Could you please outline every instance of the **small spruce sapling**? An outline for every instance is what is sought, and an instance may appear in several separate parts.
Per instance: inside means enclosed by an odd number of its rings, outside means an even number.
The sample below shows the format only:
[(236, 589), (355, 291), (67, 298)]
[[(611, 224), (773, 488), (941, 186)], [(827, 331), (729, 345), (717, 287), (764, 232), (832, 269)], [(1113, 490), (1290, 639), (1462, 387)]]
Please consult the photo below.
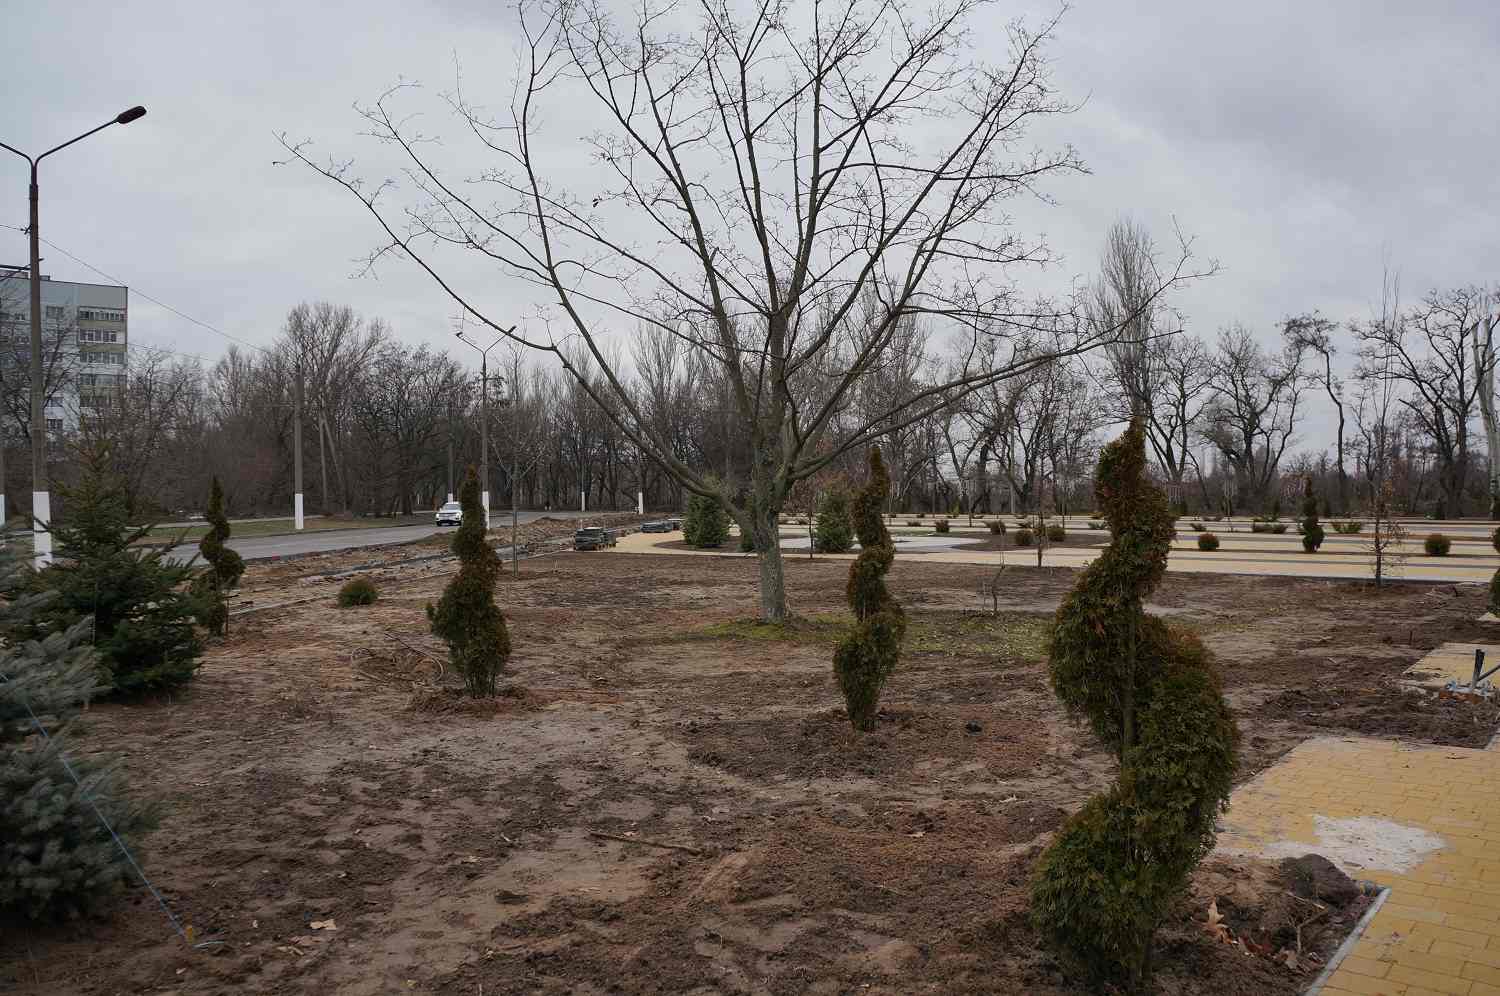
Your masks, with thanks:
[(460, 562), (459, 574), (447, 585), (437, 605), (429, 603), (426, 610), (432, 632), (448, 644), (451, 664), (464, 679), (466, 693), (475, 697), (496, 695), (498, 679), (512, 651), (505, 619), (494, 598), (494, 589), (500, 570), (499, 558), (486, 539), (477, 475), (471, 466), (461, 488), (462, 521), (452, 541), (452, 549)]
[[(42, 921), (86, 914), (127, 883), (131, 874), (126, 860), (94, 812), (95, 805), (128, 845), (154, 824), (152, 809), (131, 800), (113, 764), (93, 753), (72, 751), (75, 717), (99, 688), (95, 653), (88, 644), (90, 623), (85, 619), (37, 638), (11, 638), (0, 649), (0, 919), (14, 914)], [(12, 633), (34, 629), (37, 615), (52, 595), (30, 591), (30, 569), (9, 544), (0, 549), (0, 627)], [(32, 716), (44, 722), (49, 738), (40, 737)], [(64, 762), (65, 753), (83, 788), (70, 777)]]
[(846, 553), (852, 548), (854, 540), (854, 530), (851, 522), (849, 496), (842, 486), (831, 486), (824, 492), (818, 510), (815, 533), (815, 545), (819, 553)]
[(697, 548), (716, 548), (721, 546), (729, 534), (729, 522), (727, 514), (721, 504), (714, 498), (694, 494), (690, 499), (683, 521), (684, 540), (689, 546)]
[(60, 487), (63, 514), (52, 523), (57, 555), (55, 562), (32, 576), (31, 589), (54, 594), (14, 635), (24, 639), (64, 630), (91, 616), (90, 638), (99, 655), (100, 684), (124, 695), (158, 691), (192, 679), (204, 646), (193, 625), (198, 601), (186, 588), (194, 572), (189, 565), (165, 559), (177, 544), (143, 545), (153, 526), (130, 527), (123, 490), (111, 469), (107, 444), (78, 450), (81, 478), (75, 486)]

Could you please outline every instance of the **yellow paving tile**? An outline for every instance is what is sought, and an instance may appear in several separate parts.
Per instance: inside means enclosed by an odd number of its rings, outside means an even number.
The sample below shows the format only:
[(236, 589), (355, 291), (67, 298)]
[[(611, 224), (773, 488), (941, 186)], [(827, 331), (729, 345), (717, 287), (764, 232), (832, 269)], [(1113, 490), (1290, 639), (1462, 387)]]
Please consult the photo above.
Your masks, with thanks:
[(1500, 752), (1458, 748), (1418, 747), (1390, 741), (1325, 737), (1302, 744), (1282, 761), (1236, 791), (1223, 821), (1218, 847), (1225, 852), (1275, 858), (1316, 852), (1327, 856), (1355, 878), (1372, 880), (1391, 888), (1387, 899), (1323, 990), (1327, 993), (1474, 996), (1500, 996), (1500, 790)]

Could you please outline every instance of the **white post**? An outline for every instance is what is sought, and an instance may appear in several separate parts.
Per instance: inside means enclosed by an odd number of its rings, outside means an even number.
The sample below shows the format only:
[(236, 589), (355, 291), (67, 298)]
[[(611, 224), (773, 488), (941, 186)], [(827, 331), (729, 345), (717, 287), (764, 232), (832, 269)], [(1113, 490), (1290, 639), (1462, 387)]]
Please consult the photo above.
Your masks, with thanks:
[(482, 492), (482, 502), (484, 513), (484, 519), (486, 532), (490, 529), (490, 524), (491, 520), (490, 513), (490, 493), (487, 489)]
[(299, 492), (294, 495), (294, 528), (301, 531), (304, 527), (304, 498), (303, 494)]
[(586, 491), (582, 490), (580, 491), (581, 501), (580, 508), (581, 512), (586, 512), (587, 510)]
[(39, 568), (46, 567), (52, 563), (52, 534), (46, 527), (50, 522), (50, 491), (34, 491), (32, 515), (36, 521), (34, 525), (34, 548), (35, 566)]
[[(638, 498), (637, 515), (644, 515), (644, 497), (643, 492), (638, 491)], [(0, 496), (0, 506), (3, 506), (3, 496)]]

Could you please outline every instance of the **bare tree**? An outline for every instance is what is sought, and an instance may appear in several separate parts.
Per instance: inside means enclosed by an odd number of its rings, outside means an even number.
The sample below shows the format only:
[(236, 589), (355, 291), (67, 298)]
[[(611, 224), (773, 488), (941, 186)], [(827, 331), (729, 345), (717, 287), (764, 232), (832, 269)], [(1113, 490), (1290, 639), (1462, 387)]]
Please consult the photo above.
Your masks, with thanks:
[(197, 474), (190, 483), (170, 472), (174, 446), (191, 423), (189, 416), (197, 407), (203, 381), (198, 361), (139, 344), (130, 348), (121, 372), (110, 381), (92, 384), (80, 397), (76, 418), (86, 446), (106, 441), (111, 466), (122, 488), (129, 516), (169, 510), (207, 494)]
[[(462, 289), (444, 251), (472, 251), (551, 295), (548, 333), (514, 333), (519, 342), (553, 355), (615, 425), (690, 491), (715, 498), (753, 536), (759, 553), (761, 615), (775, 622), (788, 615), (776, 518), (794, 484), (884, 434), (935, 413), (952, 400), (1062, 356), (1113, 341), (1120, 329), (1078, 328), (1049, 356), (1031, 343), (1040, 306), (1021, 303), (1010, 273), (1048, 258), (1044, 245), (1011, 229), (1004, 205), (1037, 192), (1043, 179), (1082, 168), (1072, 148), (1018, 154), (1030, 124), (1071, 109), (1054, 90), (1042, 52), (1056, 21), (1035, 30), (1013, 23), (1004, 41), (983, 37), (983, 51), (1004, 53), (999, 63), (978, 58), (969, 22), (983, 0), (951, 0), (920, 14), (897, 4), (771, 2), (744, 14), (716, 1), (702, 6), (693, 30), (683, 31), (664, 9), (642, 8), (633, 24), (617, 25), (598, 0), (522, 3), (520, 75), (507, 116), (492, 119), (457, 87), (448, 100), (464, 128), (498, 160), (469, 184), (446, 178), (430, 141), (397, 106), (410, 88), (395, 87), (364, 112), (371, 134), (403, 156), (414, 200), (394, 205), (391, 184), (367, 185), (346, 160), (315, 164), (304, 144), (284, 143), (292, 156), (357, 196), (385, 234), (370, 263), (390, 253), (414, 261), (475, 318), (502, 335), (511, 325)], [(725, 481), (681, 460), (640, 409), (625, 373), (611, 365), (606, 345), (620, 322), (662, 328), (709, 356), (726, 384), (742, 458)], [(855, 386), (887, 353), (904, 322), (925, 315), (973, 348), (997, 338), (1008, 344), (991, 365), (965, 364), (954, 377), (851, 419)], [(560, 156), (577, 157), (550, 129), (578, 118), (551, 110), (559, 101), (600, 111), (604, 122), (585, 131), (592, 155), (575, 187), (564, 185)], [(1157, 293), (1187, 275), (1187, 250), (1166, 268)], [(568, 342), (579, 343), (599, 374), (590, 378), (574, 361)], [(856, 307), (873, 293), (877, 308), (862, 317)]]
[(1301, 415), (1301, 404), (1306, 385), (1302, 349), (1290, 342), (1277, 354), (1267, 354), (1243, 326), (1236, 325), (1221, 332), (1214, 358), (1213, 399), (1205, 413), (1205, 435), (1239, 479), (1238, 494), (1253, 501), (1264, 501), (1275, 482), (1280, 462), (1296, 431)]
[(1480, 403), (1482, 377), (1474, 349), (1486, 294), (1475, 286), (1447, 290), (1431, 290), (1416, 307), (1403, 314), (1361, 323), (1355, 329), (1361, 345), (1361, 376), (1386, 378), (1398, 382), (1403, 391), (1398, 401), (1428, 441), (1438, 461), (1438, 478), (1446, 514), (1462, 515), (1464, 494), (1471, 461), (1470, 428)]
[(1150, 403), (1144, 422), (1148, 444), (1163, 474), (1181, 490), (1189, 465), (1194, 462), (1192, 443), (1200, 428), (1212, 394), (1216, 368), (1206, 345), (1197, 337), (1179, 334), (1153, 341), (1146, 347), (1151, 354), (1152, 378)]
[(1166, 313), (1159, 295), (1162, 280), (1156, 246), (1144, 225), (1124, 217), (1114, 222), (1108, 231), (1100, 263), (1100, 273), (1084, 294), (1084, 312), (1091, 327), (1107, 337), (1112, 329), (1120, 331), (1105, 351), (1114, 381), (1119, 385), (1125, 407), (1119, 414), (1128, 420), (1151, 411), (1157, 375), (1155, 362), (1160, 355), (1152, 343), (1165, 333), (1159, 322)]
[(1489, 519), (1500, 519), (1500, 419), (1496, 413), (1494, 376), (1497, 362), (1495, 335), (1500, 323), (1500, 296), (1491, 291), (1478, 304), (1478, 314), (1473, 332), (1474, 364), (1479, 380), (1478, 398), (1486, 436), (1488, 472)]
[[(353, 415), (354, 385), (364, 374), (390, 335), (382, 321), (365, 322), (352, 308), (325, 302), (299, 304), (289, 312), (285, 326), (283, 344), (290, 354), (288, 359), (293, 375), (302, 377), (308, 406), (313, 421), (321, 455), (331, 462), (338, 485), (338, 507), (347, 511), (353, 498), (344, 452)], [(325, 510), (330, 496), (325, 474), (322, 491)]]
[(1334, 407), (1336, 415), (1336, 467), (1340, 510), (1347, 510), (1349, 503), (1349, 480), (1345, 460), (1346, 415), (1343, 382), (1333, 371), (1333, 358), (1337, 352), (1332, 336), (1339, 326), (1335, 323), (1314, 312), (1288, 318), (1283, 323), (1283, 336), (1293, 347), (1313, 353), (1321, 363), (1321, 370), (1314, 364), (1313, 378), (1320, 384)]

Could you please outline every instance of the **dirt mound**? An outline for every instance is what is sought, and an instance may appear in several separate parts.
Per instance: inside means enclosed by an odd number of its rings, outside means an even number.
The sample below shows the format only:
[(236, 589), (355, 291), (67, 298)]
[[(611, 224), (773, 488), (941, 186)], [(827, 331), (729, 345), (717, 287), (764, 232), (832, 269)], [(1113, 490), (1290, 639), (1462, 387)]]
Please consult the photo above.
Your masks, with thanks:
[(1342, 729), (1365, 735), (1390, 737), (1447, 746), (1484, 747), (1500, 727), (1500, 703), (1474, 702), (1440, 697), (1435, 694), (1407, 688), (1393, 680), (1377, 680), (1369, 686), (1346, 684), (1286, 689), (1268, 699), (1259, 710), (1263, 716), (1294, 720), (1314, 726)]
[(514, 685), (501, 688), (493, 698), (476, 698), (468, 696), (460, 689), (447, 687), (419, 689), (413, 693), (408, 708), (412, 711), (425, 714), (460, 715), (487, 717), (520, 712), (534, 711), (541, 708), (541, 700), (527, 689)]

